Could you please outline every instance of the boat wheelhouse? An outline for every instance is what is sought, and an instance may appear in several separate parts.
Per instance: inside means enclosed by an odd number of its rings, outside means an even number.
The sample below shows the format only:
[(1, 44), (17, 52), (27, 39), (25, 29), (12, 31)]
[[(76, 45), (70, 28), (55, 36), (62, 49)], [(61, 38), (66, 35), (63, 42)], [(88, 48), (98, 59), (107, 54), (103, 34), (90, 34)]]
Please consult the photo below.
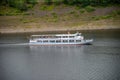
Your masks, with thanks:
[(47, 35), (32, 35), (29, 42), (30, 45), (66, 45), (73, 44), (77, 45), (82, 44), (89, 44), (94, 41), (92, 40), (94, 39), (84, 40), (84, 37), (80, 34), (82, 33), (78, 33), (78, 32), (74, 34), (67, 33), (69, 34), (61, 34)]

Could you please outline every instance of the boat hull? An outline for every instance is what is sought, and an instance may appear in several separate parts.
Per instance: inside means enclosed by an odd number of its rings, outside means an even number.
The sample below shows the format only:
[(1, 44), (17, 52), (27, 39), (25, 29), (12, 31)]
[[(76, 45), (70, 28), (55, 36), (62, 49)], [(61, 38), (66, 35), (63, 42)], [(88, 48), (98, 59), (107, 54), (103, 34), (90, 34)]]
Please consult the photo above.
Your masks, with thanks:
[(93, 39), (89, 39), (91, 40), (84, 40), (80, 42), (75, 42), (71, 43), (67, 42), (69, 43), (45, 43), (33, 42), (29, 43), (29, 45), (80, 45), (91, 44), (93, 41)]

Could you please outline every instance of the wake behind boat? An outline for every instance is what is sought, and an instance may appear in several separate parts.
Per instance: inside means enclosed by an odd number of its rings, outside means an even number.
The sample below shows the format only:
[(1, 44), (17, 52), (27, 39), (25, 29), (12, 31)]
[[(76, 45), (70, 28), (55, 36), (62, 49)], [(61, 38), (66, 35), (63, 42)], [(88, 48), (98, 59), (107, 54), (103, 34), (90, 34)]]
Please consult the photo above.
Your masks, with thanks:
[(61, 34), (47, 35), (33, 35), (30, 37), (29, 44), (32, 45), (76, 45), (87, 44), (91, 44), (93, 41), (93, 39), (91, 39), (85, 40), (83, 36), (82, 37), (81, 33), (78, 33), (78, 32), (74, 34), (67, 33), (69, 34)]

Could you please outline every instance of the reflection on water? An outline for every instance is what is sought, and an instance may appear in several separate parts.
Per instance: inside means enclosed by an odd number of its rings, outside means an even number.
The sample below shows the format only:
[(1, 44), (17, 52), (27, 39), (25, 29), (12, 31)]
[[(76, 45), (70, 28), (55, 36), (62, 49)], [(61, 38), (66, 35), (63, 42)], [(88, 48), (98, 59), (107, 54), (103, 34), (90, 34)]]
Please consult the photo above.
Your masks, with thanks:
[[(73, 70), (77, 71), (73, 68), (75, 68), (74, 66), (78, 67), (76, 66), (80, 64), (76, 64), (79, 60), (80, 55), (84, 54), (82, 53), (83, 51), (83, 47), (81, 46), (44, 46), (40, 47), (36, 46), (31, 46), (30, 49), (30, 51), (32, 55), (32, 65), (35, 67), (32, 67), (33, 73), (36, 75), (33, 75), (33, 78), (36, 79), (38, 78), (38, 75), (40, 79), (45, 80), (69, 80), (73, 79), (71, 77), (73, 73), (72, 72)], [(37, 65), (36, 67), (36, 63), (38, 63)], [(75, 57), (76, 59), (74, 62)]]
[(55, 52), (60, 53), (64, 53), (62, 52), (67, 53), (71, 53), (72, 50), (72, 53), (75, 53), (80, 51), (82, 54), (83, 50), (83, 46), (77, 45), (68, 45), (64, 46), (60, 45), (62, 46), (30, 46), (30, 52), (32, 52), (32, 54), (34, 50), (34, 53), (39, 53), (39, 52), (44, 53), (42, 52), (47, 53), (57, 53)]
[[(32, 77), (36, 78), (37, 76), (37, 79), (39, 74), (39, 78), (46, 80), (81, 80), (110, 80), (119, 79), (120, 71), (117, 70), (120, 68), (120, 66), (118, 60), (120, 60), (120, 55), (111, 55), (101, 54), (99, 53), (98, 55), (99, 50), (95, 52), (89, 51), (89, 47), (90, 48), (94, 46), (90, 46), (86, 45), (88, 46), (65, 46), (61, 47), (57, 46), (45, 46), (41, 47), (37, 46), (32, 46), (30, 47), (30, 51), (32, 55), (32, 65), (34, 65), (34, 67), (32, 68), (35, 75)], [(37, 68), (36, 66), (36, 62), (40, 64), (37, 64)], [(94, 48), (95, 50), (95, 47)], [(87, 51), (89, 52), (86, 52)]]
[[(6, 44), (0, 45), (0, 80), (120, 80), (120, 44), (120, 38), (117, 34), (117, 37), (114, 32), (110, 34), (102, 33), (101, 35), (101, 32), (97, 33), (98, 32), (89, 32), (89, 34), (86, 33), (85, 35), (86, 37), (93, 36), (94, 40), (94, 43), (91, 45), (84, 45), (78, 46), (74, 45), (70, 46), (39, 46), (19, 45), (8, 45)], [(23, 41), (23, 43), (28, 40), (23, 40), (25, 39), (24, 36), (18, 39), (18, 36), (12, 38), (9, 36), (10, 38), (6, 37), (7, 41), (11, 42), (13, 39), (13, 38), (21, 41), (17, 41), (15, 42), (19, 42)], [(0, 42), (5, 42), (5, 37), (6, 36), (4, 36), (0, 38)], [(112, 35), (114, 34), (115, 36)], [(7, 46), (2, 46), (5, 45)]]

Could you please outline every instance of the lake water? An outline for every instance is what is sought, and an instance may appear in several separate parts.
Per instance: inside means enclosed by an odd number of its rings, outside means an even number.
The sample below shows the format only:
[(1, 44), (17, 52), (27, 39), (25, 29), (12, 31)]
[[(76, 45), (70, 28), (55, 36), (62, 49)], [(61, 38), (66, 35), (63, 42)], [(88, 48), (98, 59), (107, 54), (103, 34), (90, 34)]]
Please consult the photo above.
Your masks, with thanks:
[[(31, 34), (17, 34), (1, 35), (0, 38), (0, 80), (120, 80), (120, 30), (103, 30), (101, 31), (82, 31), (83, 35), (87, 38), (93, 38), (94, 40), (93, 44), (92, 45), (70, 46), (36, 46), (22, 45), (18, 45), (20, 44), (29, 42), (28, 41), (28, 36)], [(15, 43), (17, 44), (15, 45), (11, 45)]]

